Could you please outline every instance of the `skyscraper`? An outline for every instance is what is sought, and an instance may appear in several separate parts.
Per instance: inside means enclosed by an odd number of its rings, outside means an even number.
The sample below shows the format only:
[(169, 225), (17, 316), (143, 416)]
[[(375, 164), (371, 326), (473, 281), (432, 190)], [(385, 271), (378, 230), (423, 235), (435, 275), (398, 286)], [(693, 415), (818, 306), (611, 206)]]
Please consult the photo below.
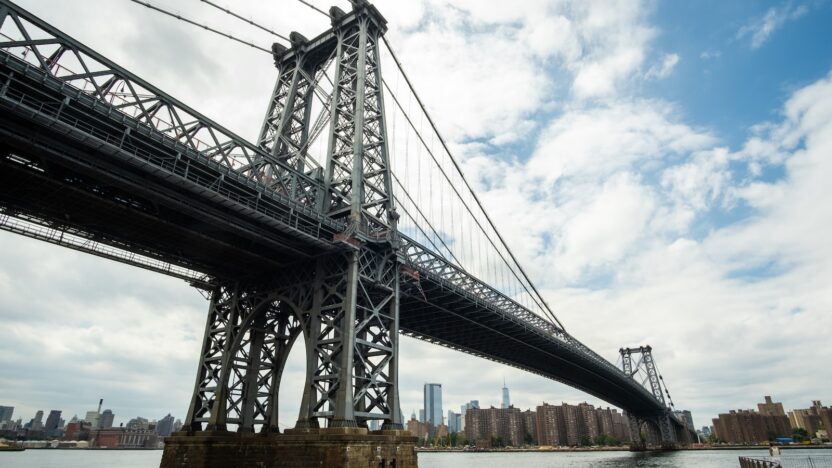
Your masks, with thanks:
[(14, 407), (8, 406), (0, 406), (0, 423), (4, 422), (8, 422), (11, 421), (13, 415), (14, 409)]
[(169, 413), (168, 415), (159, 420), (156, 425), (156, 434), (162, 437), (166, 437), (170, 436), (174, 428), (173, 428), (175, 420)]
[(505, 378), (504, 381), (504, 385), (502, 389), (502, 397), (501, 408), (505, 409), (510, 407), (509, 389), (507, 387), (505, 383)]
[(460, 412), (460, 423), (459, 430), (464, 432), (465, 426), (465, 416), (467, 411), (474, 408), (479, 409), (479, 400), (472, 400), (465, 404), (460, 406), (461, 411)]
[(61, 410), (51, 410), (47, 418), (44, 429), (48, 437), (57, 433), (60, 426), (61, 418)]
[(442, 396), (442, 389), (441, 384), (433, 383), (426, 383), (424, 386), (424, 405), (425, 421), (430, 427), (430, 434), (433, 435), (435, 428), (443, 423)]
[(28, 428), (35, 431), (43, 429), (43, 410), (38, 410), (35, 417), (28, 423)]
[(113, 427), (114, 417), (114, 413), (110, 409), (106, 409), (101, 413), (100, 420), (100, 428), (105, 429)]
[(452, 411), (453, 410), (448, 410), (447, 415), (447, 424), (449, 433), (455, 433), (461, 431), (461, 415)]

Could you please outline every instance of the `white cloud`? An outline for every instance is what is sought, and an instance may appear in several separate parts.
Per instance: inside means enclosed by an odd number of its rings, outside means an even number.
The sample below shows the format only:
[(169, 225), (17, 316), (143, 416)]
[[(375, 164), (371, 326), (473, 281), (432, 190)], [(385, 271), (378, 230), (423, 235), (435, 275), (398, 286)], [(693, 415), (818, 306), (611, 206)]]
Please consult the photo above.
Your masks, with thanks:
[[(795, 92), (785, 105), (781, 122), (759, 124), (736, 152), (722, 146), (713, 130), (686, 123), (680, 106), (635, 94), (633, 84), (670, 75), (680, 59), (674, 54), (656, 56), (651, 51), (659, 31), (648, 22), (650, 6), (638, 1), (483, 2), (474, 0), (399, 2), (379, 3), (390, 22), (390, 36), (415, 84), (464, 163), (470, 180), (484, 181), (480, 196), (512, 246), (572, 333), (612, 361), (619, 346), (650, 343), (678, 405), (692, 409), (698, 424), (723, 409), (749, 406), (759, 395), (773, 393), (791, 406), (802, 405), (828, 386), (828, 340), (832, 254), (825, 235), (832, 227), (828, 196), (832, 88), (829, 77)], [(0, 394), (27, 418), (37, 409), (56, 407), (79, 413), (103, 395), (120, 415), (159, 417), (171, 410), (182, 418), (188, 403), (207, 304), (180, 282), (0, 233), (4, 266), (0, 271), (0, 294), (7, 299), (0, 315), (11, 336), (0, 344), (3, 373), (0, 377)], [(276, 74), (269, 58), (127, 3), (101, 2), (21, 2), (29, 9), (247, 137), (255, 136)], [(471, 399), (496, 404), (503, 375), (508, 377), (514, 402), (525, 408), (547, 401), (588, 399), (583, 393), (537, 377), (421, 342), (402, 341), (402, 405), (406, 415), (421, 405), (421, 383), (442, 379), (447, 409)], [(298, 29), (312, 38), (327, 22), (294, 1), (272, 7), (239, 5), (279, 31)], [(286, 391), (281, 390), (281, 422), (294, 422), (303, 367), (302, 353), (294, 352), (286, 371)], [(787, 21), (803, 14), (798, 7), (775, 9), (742, 33), (757, 48)], [(738, 204), (748, 205), (754, 215), (729, 226), (709, 225), (708, 213)], [(196, 9), (201, 19), (248, 37), (248, 30), (222, 16)], [(485, 151), (520, 141), (534, 148), (531, 155), (496, 155)], [(785, 179), (772, 181), (761, 178), (765, 168), (783, 168)], [(106, 22), (76, 13), (81, 8), (125, 21)], [(27, 366), (10, 367), (25, 355)]]
[(809, 10), (808, 5), (802, 5), (794, 6), (790, 3), (780, 8), (771, 8), (762, 16), (751, 21), (737, 31), (737, 38), (742, 39), (746, 37), (750, 37), (750, 44), (752, 49), (756, 49), (762, 46), (770, 37), (774, 32), (784, 26), (787, 22), (795, 20), (806, 14)]
[(649, 78), (662, 79), (668, 77), (672, 72), (680, 59), (677, 54), (673, 53), (674, 54), (666, 54), (662, 60), (661, 64), (654, 65), (649, 69), (645, 75), (646, 78), (651, 79)]

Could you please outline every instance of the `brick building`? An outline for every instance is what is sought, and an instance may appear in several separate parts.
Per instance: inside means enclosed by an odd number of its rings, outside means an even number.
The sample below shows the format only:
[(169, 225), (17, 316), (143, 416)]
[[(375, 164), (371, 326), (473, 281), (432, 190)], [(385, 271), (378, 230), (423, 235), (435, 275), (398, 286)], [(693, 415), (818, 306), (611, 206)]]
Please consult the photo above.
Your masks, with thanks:
[(426, 423), (420, 421), (415, 418), (411, 418), (406, 425), (407, 430), (420, 439), (424, 439), (428, 436), (429, 430), (429, 425)]
[(528, 437), (530, 437), (533, 445), (538, 444), (539, 439), (537, 433), (537, 413), (531, 410), (527, 410), (522, 413), (524, 436), (523, 434), (524, 440)]
[(526, 426), (526, 421), (534, 422), (534, 418), (527, 417), (517, 408), (511, 406), (507, 408), (489, 408), (485, 409), (473, 408), (466, 411), (465, 420), (465, 438), (471, 442), (484, 440), (501, 439), (504, 445), (515, 446), (520, 446), (524, 444), (525, 434), (534, 432), (537, 430)]
[(599, 433), (599, 427), (598, 420), (594, 406), (587, 403), (582, 403), (578, 405), (578, 413), (577, 430), (579, 443), (584, 443), (588, 440), (591, 445), (598, 437)]
[(753, 410), (733, 410), (728, 413), (720, 414), (718, 418), (713, 419), (715, 433), (718, 439), (726, 443), (739, 444), (760, 444), (779, 437), (786, 437), (791, 435), (791, 428), (788, 417), (784, 415), (761, 414)]

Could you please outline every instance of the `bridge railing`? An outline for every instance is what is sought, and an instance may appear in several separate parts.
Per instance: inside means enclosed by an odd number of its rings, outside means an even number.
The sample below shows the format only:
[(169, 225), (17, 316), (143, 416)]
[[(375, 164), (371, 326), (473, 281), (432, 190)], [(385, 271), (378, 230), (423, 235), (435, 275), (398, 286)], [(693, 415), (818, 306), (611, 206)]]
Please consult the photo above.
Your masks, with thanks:
[(797, 455), (785, 454), (779, 457), (757, 457), (739, 456), (739, 462), (740, 468), (832, 468), (832, 456), (824, 455)]
[[(171, 157), (152, 152), (132, 143), (130, 138), (104, 130), (84, 119), (74, 117), (68, 112), (62, 112), (62, 106), (60, 102), (41, 100), (7, 86), (0, 89), (0, 101), (4, 106), (23, 109), (27, 112), (53, 123), (60, 122), (88, 137), (92, 137), (103, 144), (171, 173), (176, 174), (199, 186), (204, 187), (230, 200), (273, 218), (299, 231), (317, 238), (322, 237), (322, 228), (327, 227), (330, 234), (341, 229), (341, 223), (322, 216), (313, 206), (301, 205), (291, 208), (293, 201), (277, 191), (263, 190), (266, 196), (260, 197), (251, 194), (258, 193), (257, 189), (265, 189), (262, 184), (243, 176), (236, 172), (199, 153), (193, 153), (203, 163), (215, 166), (221, 177), (211, 176), (194, 169), (191, 159), (186, 157)], [(247, 194), (232, 188), (223, 180), (226, 176), (230, 180), (235, 179), (252, 187), (252, 193)], [(320, 222), (309, 222), (301, 219), (301, 215), (313, 218), (320, 218)], [(38, 71), (30, 69), (27, 73), (37, 73)], [(273, 198), (281, 199), (279, 203), (274, 202)], [(183, 155), (187, 156), (188, 151), (183, 151)], [(4, 55), (0, 47), (0, 56)]]
[(324, 194), (322, 181), (308, 174), (297, 171), (215, 122), (46, 23), (8, 0), (0, 0), (0, 49), (71, 87), (173, 139), (190, 149), (242, 176), (270, 188), (302, 206), (317, 207)]

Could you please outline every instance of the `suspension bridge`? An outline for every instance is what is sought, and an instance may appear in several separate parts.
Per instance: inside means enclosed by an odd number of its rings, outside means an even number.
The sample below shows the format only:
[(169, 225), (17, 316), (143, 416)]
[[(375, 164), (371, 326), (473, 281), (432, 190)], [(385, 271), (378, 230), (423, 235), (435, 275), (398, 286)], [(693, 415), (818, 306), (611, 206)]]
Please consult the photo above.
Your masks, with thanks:
[[(365, 0), (351, 0), (350, 12), (333, 6), (327, 12), (303, 0), (313, 14), (326, 15), (332, 27), (312, 39), (295, 32), (283, 35), (207, 0), (201, 1), (278, 38), (271, 48), (262, 47), (147, 2), (131, 1), (264, 52), (276, 65), (276, 82), (257, 141), (249, 142), (8, 0), (0, 0), (0, 229), (182, 279), (209, 295), (210, 305), (185, 432), (167, 442), (162, 466), (218, 466), (232, 458), (243, 467), (304, 452), (313, 444), (321, 447), (315, 461), (347, 456), (344, 466), (366, 466), (366, 458), (396, 461), (395, 466), (415, 466), (414, 441), (402, 428), (398, 383), (398, 342), (402, 334), (528, 371), (575, 387), (625, 410), (636, 449), (647, 445), (673, 447), (688, 440), (683, 423), (674, 416), (649, 348), (621, 349), (622, 369), (610, 363), (568, 333), (534, 285), (481, 203), (386, 39), (387, 20)], [(303, 396), (296, 426), (278, 435), (278, 389), (288, 352), (301, 334), (305, 343), (306, 373)], [(368, 434), (370, 420), (379, 421), (383, 430)], [(274, 437), (244, 437), (256, 433)]]

